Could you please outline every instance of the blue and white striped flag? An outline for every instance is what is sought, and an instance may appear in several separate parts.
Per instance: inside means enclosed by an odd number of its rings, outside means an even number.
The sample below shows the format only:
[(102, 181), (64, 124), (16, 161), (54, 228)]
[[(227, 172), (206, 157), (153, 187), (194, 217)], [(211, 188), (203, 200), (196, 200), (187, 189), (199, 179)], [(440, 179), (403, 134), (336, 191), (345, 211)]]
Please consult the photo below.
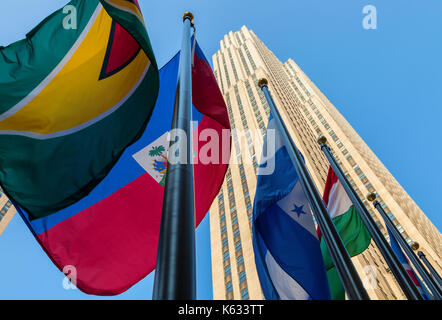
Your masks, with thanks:
[[(308, 201), (302, 189), (299, 178), (291, 161), (288, 153), (276, 128), (275, 120), (271, 116), (269, 122), (266, 141), (264, 142), (263, 155), (260, 166), (253, 212), (253, 243), (257, 270), (263, 292), (266, 299), (315, 300), (331, 299), (327, 278), (313, 219)], [(275, 143), (275, 151), (264, 157), (264, 150), (269, 150), (268, 143)], [(273, 173), (264, 172), (274, 165)], [(274, 131), (275, 141), (271, 141), (272, 133), (272, 128)]]

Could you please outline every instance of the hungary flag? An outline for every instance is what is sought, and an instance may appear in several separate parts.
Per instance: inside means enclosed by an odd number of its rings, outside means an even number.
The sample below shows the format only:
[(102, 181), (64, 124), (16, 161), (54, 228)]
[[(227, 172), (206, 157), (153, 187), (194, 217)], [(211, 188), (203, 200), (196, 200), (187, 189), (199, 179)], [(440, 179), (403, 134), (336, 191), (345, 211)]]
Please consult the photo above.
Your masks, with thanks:
[[(352, 257), (357, 255), (366, 250), (371, 240), (371, 237), (345, 190), (330, 166), (328, 174), (323, 197), (324, 202), (327, 206), (327, 210), (349, 253)], [(320, 244), (325, 266), (327, 271), (327, 275), (333, 300), (341, 300), (345, 299), (345, 291), (333, 262), (323, 237)]]
[(87, 195), (109, 172), (127, 147), (140, 138), (151, 116), (159, 91), (159, 74), (149, 39), (137, 1), (107, 0), (74, 0), (45, 19), (22, 40), (5, 47), (0, 47), (0, 183), (7, 196), (27, 212), (30, 220), (35, 220), (52, 214), (75, 203)]

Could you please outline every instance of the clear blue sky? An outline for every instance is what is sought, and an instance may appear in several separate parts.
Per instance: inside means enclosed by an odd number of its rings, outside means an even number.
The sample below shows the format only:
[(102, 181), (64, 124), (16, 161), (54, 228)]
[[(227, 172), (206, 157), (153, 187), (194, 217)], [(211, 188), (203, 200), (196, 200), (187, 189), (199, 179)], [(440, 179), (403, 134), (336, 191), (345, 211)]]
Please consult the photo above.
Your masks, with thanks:
[[(438, 144), (442, 115), (442, 41), (440, 41), (442, 4), (439, 0), (415, 1), (402, 0), (376, 1), (343, 0), (339, 1), (309, 0), (275, 0), (271, 1), (231, 0), (218, 1), (196, 0), (168, 0), (154, 1), (140, 0), (155, 53), (161, 67), (180, 47), (182, 13), (189, 10), (195, 14), (199, 42), (209, 60), (219, 46), (219, 40), (230, 30), (238, 30), (243, 24), (253, 30), (283, 62), (291, 56), (336, 106), (437, 227), (441, 230), (440, 198), (442, 175), (440, 168), (442, 152)], [(75, 291), (62, 289), (62, 276), (40, 249), (17, 215), (0, 239), (0, 299), (19, 298), (46, 299), (85, 299), (94, 298)], [(0, 45), (6, 45), (21, 38), (42, 19), (54, 10), (64, 5), (68, 0), (41, 0), (37, 3), (30, 0), (1, 0), (0, 5)], [(198, 290), (200, 298), (211, 298), (209, 222), (207, 216), (197, 233), (198, 271)], [(151, 275), (118, 298), (139, 299), (150, 299), (153, 279)], [(363, 18), (362, 8), (369, 4), (376, 5), (378, 16), (378, 30), (364, 30), (361, 23)]]

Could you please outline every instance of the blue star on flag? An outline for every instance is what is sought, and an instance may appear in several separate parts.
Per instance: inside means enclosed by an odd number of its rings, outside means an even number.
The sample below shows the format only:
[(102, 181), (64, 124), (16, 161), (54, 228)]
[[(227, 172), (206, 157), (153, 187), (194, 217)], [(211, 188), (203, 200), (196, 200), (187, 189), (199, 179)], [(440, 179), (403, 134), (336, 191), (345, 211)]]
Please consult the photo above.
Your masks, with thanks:
[(303, 210), (304, 205), (298, 206), (295, 204), (294, 205), (295, 208), (292, 210), (290, 210), (298, 215), (298, 219), (299, 218), (301, 214), (308, 214), (304, 211)]

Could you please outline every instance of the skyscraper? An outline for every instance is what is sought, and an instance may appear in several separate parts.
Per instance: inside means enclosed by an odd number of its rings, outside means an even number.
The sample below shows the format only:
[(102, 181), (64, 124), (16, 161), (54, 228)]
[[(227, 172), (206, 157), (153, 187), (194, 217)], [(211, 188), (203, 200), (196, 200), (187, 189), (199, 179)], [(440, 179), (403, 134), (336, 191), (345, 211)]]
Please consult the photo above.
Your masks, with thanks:
[(16, 212), (15, 208), (12, 205), (12, 204), (3, 192), (1, 188), (0, 189), (0, 209), (1, 207), (0, 214), (0, 235), (2, 234), (9, 223)]
[[(325, 135), (334, 154), (352, 184), (384, 234), (388, 238), (382, 219), (365, 197), (368, 192), (376, 192), (380, 203), (408, 243), (417, 242), (435, 268), (441, 272), (442, 238), (440, 233), (331, 102), (321, 92), (292, 59), (282, 63), (252, 31), (243, 26), (238, 32), (229, 32), (220, 43), (220, 50), (213, 55), (214, 72), (226, 102), (232, 129), (238, 130), (233, 136), (231, 164), (222, 187), (210, 210), (213, 285), (214, 299), (259, 299), (263, 298), (255, 266), (251, 232), (252, 205), (256, 186), (256, 174), (270, 110), (257, 83), (261, 77), (267, 78), (272, 95), (294, 141), (304, 156), (307, 166), (318, 189), (323, 191), (329, 165), (316, 142), (318, 136)], [(379, 251), (372, 241), (367, 251), (352, 259), (372, 299), (405, 299), (403, 294)]]

